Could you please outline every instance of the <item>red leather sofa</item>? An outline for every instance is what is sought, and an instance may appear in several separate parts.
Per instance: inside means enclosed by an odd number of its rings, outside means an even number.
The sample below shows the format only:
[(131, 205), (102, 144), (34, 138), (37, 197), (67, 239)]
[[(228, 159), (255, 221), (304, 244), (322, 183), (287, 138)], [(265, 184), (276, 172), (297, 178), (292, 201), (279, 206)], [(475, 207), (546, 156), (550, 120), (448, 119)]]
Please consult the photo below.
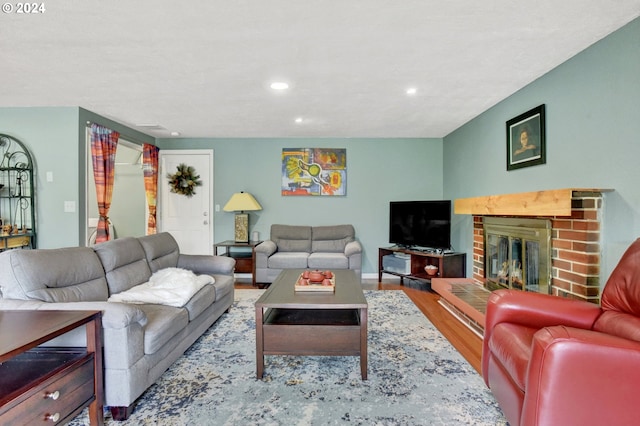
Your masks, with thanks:
[(510, 290), (497, 290), (491, 294), (487, 304), (482, 360), (482, 372), (485, 382), (494, 395), (511, 426), (552, 425), (640, 425), (640, 411), (638, 405), (640, 390), (640, 239), (637, 239), (627, 250), (609, 278), (602, 293), (600, 306), (593, 303), (548, 295)]

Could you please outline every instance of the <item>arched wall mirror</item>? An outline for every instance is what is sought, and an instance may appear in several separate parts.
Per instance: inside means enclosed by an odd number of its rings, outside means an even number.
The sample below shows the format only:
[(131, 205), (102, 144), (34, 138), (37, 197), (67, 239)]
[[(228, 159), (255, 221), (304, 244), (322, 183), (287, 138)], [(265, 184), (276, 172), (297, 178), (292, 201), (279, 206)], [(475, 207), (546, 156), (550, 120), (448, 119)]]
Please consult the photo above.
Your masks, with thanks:
[[(119, 238), (130, 236), (137, 237), (145, 235), (147, 211), (142, 163), (142, 146), (126, 140), (120, 137), (117, 147), (115, 163), (115, 170), (113, 196), (109, 214), (111, 238)], [(90, 135), (87, 133), (87, 146), (86, 171), (87, 183), (86, 187), (87, 237), (86, 245), (91, 246), (95, 240), (95, 231), (99, 216), (91, 156)]]

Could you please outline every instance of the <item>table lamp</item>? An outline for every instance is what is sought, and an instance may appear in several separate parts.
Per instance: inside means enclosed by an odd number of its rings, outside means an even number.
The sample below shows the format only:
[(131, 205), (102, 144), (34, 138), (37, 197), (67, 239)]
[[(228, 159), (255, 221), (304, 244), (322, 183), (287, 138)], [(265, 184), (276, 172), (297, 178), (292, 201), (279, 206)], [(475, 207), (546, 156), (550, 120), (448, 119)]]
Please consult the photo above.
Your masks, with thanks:
[(244, 211), (253, 211), (262, 210), (261, 206), (251, 194), (242, 191), (238, 193), (234, 193), (222, 210), (227, 211), (232, 211), (236, 212), (235, 217), (235, 241), (241, 243), (249, 243), (249, 215)]

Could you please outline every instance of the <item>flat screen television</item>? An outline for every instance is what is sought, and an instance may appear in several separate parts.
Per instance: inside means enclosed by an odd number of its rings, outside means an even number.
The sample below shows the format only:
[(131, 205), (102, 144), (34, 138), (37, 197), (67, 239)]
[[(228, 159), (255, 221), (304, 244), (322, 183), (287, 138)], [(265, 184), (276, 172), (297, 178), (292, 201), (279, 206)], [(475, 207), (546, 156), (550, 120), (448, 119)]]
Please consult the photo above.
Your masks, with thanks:
[(432, 201), (390, 201), (390, 215), (389, 238), (390, 243), (408, 247), (420, 247), (434, 249), (448, 249), (452, 246), (450, 241), (451, 225), (451, 200), (434, 200)]

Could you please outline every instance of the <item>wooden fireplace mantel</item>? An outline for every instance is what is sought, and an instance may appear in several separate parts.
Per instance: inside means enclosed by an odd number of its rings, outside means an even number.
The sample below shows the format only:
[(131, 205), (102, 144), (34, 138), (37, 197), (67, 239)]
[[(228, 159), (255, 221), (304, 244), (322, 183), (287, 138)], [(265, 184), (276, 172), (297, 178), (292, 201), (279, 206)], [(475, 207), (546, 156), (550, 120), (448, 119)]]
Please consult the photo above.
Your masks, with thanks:
[(570, 188), (566, 189), (546, 190), (539, 191), (465, 198), (454, 200), (454, 214), (488, 215), (531, 216), (571, 216), (572, 205), (571, 201), (575, 194), (594, 193), (598, 194), (612, 191), (611, 189), (577, 188)]

